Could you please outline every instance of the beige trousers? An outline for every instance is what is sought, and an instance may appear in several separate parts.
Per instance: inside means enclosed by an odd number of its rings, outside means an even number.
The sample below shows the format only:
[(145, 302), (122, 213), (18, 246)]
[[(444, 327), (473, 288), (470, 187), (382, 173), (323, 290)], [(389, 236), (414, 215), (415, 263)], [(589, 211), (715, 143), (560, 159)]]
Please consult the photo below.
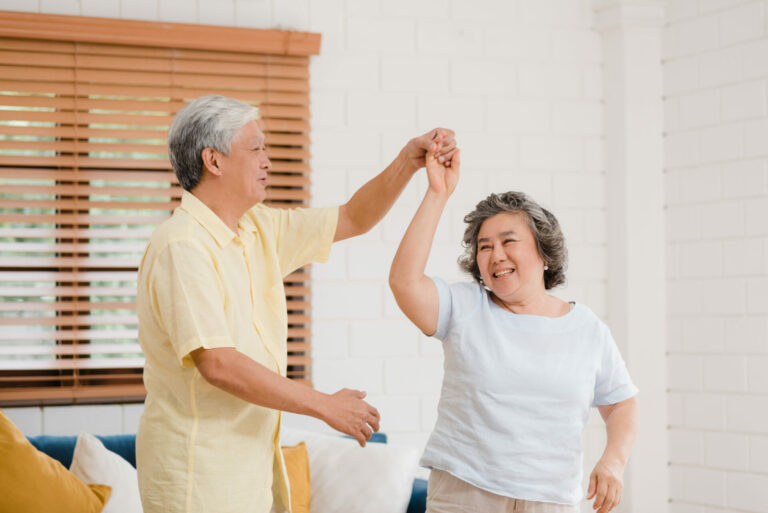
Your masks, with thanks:
[(458, 478), (447, 472), (437, 469), (432, 469), (429, 477), (426, 513), (578, 513), (579, 507), (553, 503), (529, 501), (502, 496), (478, 488)]

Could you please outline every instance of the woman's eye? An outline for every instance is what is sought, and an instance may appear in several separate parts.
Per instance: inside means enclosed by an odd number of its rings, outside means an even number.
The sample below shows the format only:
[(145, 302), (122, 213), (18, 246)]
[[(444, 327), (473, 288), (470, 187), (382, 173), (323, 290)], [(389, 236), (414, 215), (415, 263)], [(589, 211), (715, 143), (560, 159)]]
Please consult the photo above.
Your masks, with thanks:
[(490, 249), (490, 246), (484, 245), (479, 247), (479, 251), (482, 251)]

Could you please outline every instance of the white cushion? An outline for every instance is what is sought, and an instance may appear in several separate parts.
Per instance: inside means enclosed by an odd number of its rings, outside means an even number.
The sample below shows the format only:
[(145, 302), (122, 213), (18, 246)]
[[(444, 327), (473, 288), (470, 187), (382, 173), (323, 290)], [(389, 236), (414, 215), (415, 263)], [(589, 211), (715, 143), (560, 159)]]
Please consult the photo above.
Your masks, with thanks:
[(78, 436), (70, 471), (87, 484), (104, 484), (112, 487), (112, 491), (102, 513), (141, 513), (142, 509), (138, 485), (136, 469), (127, 461), (117, 454), (107, 449), (99, 439), (82, 431)]
[(368, 443), (364, 449), (355, 440), (305, 431), (283, 428), (281, 432), (281, 445), (294, 445), (302, 441), (306, 443), (309, 458), (311, 489), (311, 513), (405, 513), (410, 500), (414, 478), (418, 466), (419, 450), (414, 447), (406, 447), (377, 443)]

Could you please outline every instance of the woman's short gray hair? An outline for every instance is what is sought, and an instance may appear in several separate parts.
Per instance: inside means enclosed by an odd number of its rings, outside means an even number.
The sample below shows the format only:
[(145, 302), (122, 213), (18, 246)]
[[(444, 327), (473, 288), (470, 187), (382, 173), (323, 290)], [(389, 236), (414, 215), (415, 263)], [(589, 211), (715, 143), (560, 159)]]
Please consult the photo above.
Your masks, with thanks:
[(477, 240), (480, 229), (485, 220), (504, 212), (521, 212), (526, 214), (532, 232), (535, 238), (539, 254), (548, 268), (544, 272), (544, 283), (547, 290), (565, 282), (565, 272), (567, 265), (567, 251), (563, 234), (556, 217), (522, 192), (512, 191), (500, 194), (492, 194), (476, 205), (475, 209), (464, 217), (464, 222), (468, 224), (465, 230), (463, 238), (464, 253), (458, 260), (460, 267), (471, 275), (478, 283), (483, 284), (477, 261)]
[(203, 169), (202, 152), (203, 148), (212, 148), (226, 155), (230, 152), (232, 141), (243, 126), (257, 118), (258, 108), (238, 100), (218, 95), (210, 95), (195, 99), (179, 111), (174, 118), (169, 128), (167, 146), (172, 166), (181, 186), (188, 192), (197, 186), (202, 176)]

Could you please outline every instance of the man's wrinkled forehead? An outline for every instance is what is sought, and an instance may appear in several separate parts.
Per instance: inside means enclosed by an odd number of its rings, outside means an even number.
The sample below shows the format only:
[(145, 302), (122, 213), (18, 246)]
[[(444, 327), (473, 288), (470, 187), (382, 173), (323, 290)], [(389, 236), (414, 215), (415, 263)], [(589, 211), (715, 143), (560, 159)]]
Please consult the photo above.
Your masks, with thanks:
[(257, 124), (255, 120), (248, 123), (243, 127), (237, 137), (245, 144), (249, 146), (264, 146), (266, 141), (265, 135)]

